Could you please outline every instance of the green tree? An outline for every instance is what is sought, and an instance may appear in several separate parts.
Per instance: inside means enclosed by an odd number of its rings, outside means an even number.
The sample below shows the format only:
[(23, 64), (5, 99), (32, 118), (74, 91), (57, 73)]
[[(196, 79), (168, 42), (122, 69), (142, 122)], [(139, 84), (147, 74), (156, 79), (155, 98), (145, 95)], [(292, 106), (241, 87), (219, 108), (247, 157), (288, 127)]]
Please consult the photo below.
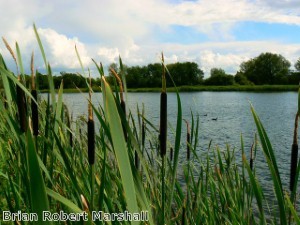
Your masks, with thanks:
[(237, 84), (244, 85), (253, 85), (253, 83), (247, 79), (247, 78), (243, 73), (237, 72), (237, 73), (234, 77), (234, 79)]
[(281, 84), (286, 81), (286, 78), (289, 73), (289, 69), (291, 65), (289, 61), (279, 54), (267, 53), (261, 53), (258, 57), (242, 63), (240, 67), (240, 72), (246, 76), (248, 80), (256, 84)]
[(295, 64), (294, 66), (297, 71), (300, 72), (300, 57)]
[(223, 69), (219, 68), (212, 68), (210, 71), (210, 76), (212, 77), (221, 76), (225, 76), (226, 74), (226, 73)]
[(205, 80), (204, 83), (206, 85), (225, 85), (233, 85), (235, 82), (234, 77), (231, 75), (226, 74), (226, 73), (223, 69), (219, 68), (212, 68), (210, 72), (210, 77)]
[[(176, 85), (180, 86), (181, 85), (195, 85), (199, 84), (203, 82), (204, 72), (200, 69), (199, 68), (197, 63), (191, 62), (184, 62), (182, 63), (178, 62), (176, 63), (167, 65), (167, 67), (176, 84)], [(173, 85), (169, 82), (168, 81), (169, 85)]]

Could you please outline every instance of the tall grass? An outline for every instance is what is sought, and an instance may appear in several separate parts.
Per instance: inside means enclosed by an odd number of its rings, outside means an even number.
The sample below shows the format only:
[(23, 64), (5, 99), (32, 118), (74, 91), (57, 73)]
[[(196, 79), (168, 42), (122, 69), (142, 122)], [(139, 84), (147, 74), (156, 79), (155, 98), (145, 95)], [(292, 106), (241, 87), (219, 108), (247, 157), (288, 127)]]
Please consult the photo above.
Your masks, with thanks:
[[(114, 88), (115, 94), (105, 78), (103, 67), (94, 60), (102, 82), (103, 105), (95, 105), (89, 96), (88, 118), (80, 117), (75, 120), (70, 119), (69, 113), (63, 102), (63, 82), (57, 95), (54, 89), (51, 68), (47, 61), (36, 27), (34, 29), (43, 58), (49, 81), (49, 94), (47, 99), (40, 99), (38, 87), (34, 85), (34, 72), (32, 59), (32, 85), (28, 87), (7, 68), (4, 60), (0, 54), (0, 71), (4, 89), (0, 104), (0, 174), (1, 178), (0, 189), (0, 208), (14, 212), (36, 212), (41, 217), (42, 212), (46, 210), (53, 212), (86, 212), (89, 216), (88, 224), (265, 224), (299, 224), (296, 196), (297, 184), (300, 169), (298, 156), (292, 158), (291, 181), (291, 191), (285, 190), (278, 168), (275, 154), (263, 125), (253, 107), (251, 109), (260, 141), (258, 146), (255, 137), (249, 165), (242, 139), (240, 149), (243, 158), (237, 158), (236, 150), (229, 147), (222, 149), (209, 145), (200, 155), (199, 142), (199, 118), (192, 115), (186, 122), (186, 136), (182, 132), (183, 121), (180, 95), (177, 90), (177, 120), (174, 133), (167, 129), (167, 94), (165, 85), (165, 76), (170, 75), (164, 64), (164, 58), (162, 54), (162, 85), (160, 116), (160, 128), (146, 118), (144, 110), (135, 112), (125, 110), (126, 81), (123, 71), (115, 72), (119, 88)], [(278, 208), (278, 217), (269, 217), (273, 212), (266, 206), (267, 202), (260, 178), (256, 176), (255, 155), (256, 150), (261, 150), (264, 154), (270, 172)], [(101, 211), (112, 213), (128, 211), (132, 212), (149, 211), (149, 221), (136, 222), (126, 221), (91, 221), (92, 211)], [(24, 106), (25, 123), (29, 125), (27, 131), (21, 127), (19, 103), (20, 93), (22, 89), (25, 102), (31, 102), (31, 107)], [(14, 58), (17, 66), (23, 69), (20, 50), (16, 44), (18, 58)], [(75, 49), (82, 68), (82, 75), (86, 76), (84, 66), (81, 62), (79, 52)], [(186, 163), (179, 164), (180, 154), (186, 154)], [(87, 79), (87, 87), (92, 95), (91, 85)], [(23, 220), (15, 224), (29, 224)], [(169, 148), (171, 157), (166, 157)], [(124, 66), (120, 57), (120, 67)], [(183, 137), (187, 142), (180, 142)], [(73, 224), (69, 220), (65, 224)]]

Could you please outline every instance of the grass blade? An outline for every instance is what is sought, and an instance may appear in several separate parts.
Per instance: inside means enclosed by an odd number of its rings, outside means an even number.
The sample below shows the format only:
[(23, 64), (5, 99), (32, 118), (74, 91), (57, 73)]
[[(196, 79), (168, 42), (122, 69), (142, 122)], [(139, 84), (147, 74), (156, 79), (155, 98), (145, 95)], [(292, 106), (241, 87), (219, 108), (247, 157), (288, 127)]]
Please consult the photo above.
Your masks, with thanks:
[[(38, 218), (42, 218), (43, 212), (44, 211), (48, 211), (50, 210), (44, 182), (40, 168), (37, 154), (35, 150), (33, 139), (30, 131), (28, 129), (27, 134), (27, 150), (28, 168), (28, 172), (30, 183), (29, 181), (30, 185), (31, 207), (33, 213), (34, 212), (38, 214)], [(49, 221), (42, 221), (41, 219), (36, 223), (39, 224), (53, 224)]]
[[(108, 84), (103, 76), (102, 81), (103, 90), (105, 94), (104, 99), (105, 109), (105, 113), (109, 126), (111, 133), (112, 139), (121, 177), (125, 194), (127, 204), (129, 212), (138, 212), (138, 207), (137, 203), (135, 187), (129, 158), (126, 147), (126, 143), (123, 135), (119, 135), (122, 133), (122, 126), (121, 122), (116, 105), (112, 92)], [(138, 222), (133, 222), (133, 224), (138, 224)]]

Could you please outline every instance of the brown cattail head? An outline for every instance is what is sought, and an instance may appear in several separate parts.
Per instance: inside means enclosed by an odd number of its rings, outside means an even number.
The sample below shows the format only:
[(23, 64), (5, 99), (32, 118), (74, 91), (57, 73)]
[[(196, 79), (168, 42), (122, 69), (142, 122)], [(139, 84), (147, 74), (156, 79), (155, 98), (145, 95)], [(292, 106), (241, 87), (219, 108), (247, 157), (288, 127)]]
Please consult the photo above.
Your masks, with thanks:
[(166, 152), (167, 140), (167, 96), (166, 92), (162, 92), (161, 95), (160, 113), (160, 136), (159, 134), (160, 142), (160, 153), (161, 157), (165, 156)]
[(253, 170), (254, 155), (253, 154), (254, 146), (254, 142), (251, 147), (250, 154), (250, 169)]
[(173, 148), (171, 146), (170, 151), (170, 161), (174, 160), (173, 159)]
[(89, 118), (88, 123), (88, 160), (90, 165), (93, 165), (95, 160), (95, 131), (94, 120), (90, 120)]
[(187, 137), (186, 141), (187, 145), (187, 160), (190, 160), (190, 146), (191, 142), (190, 138), (191, 140), (190, 130), (189, 123), (188, 121), (184, 119), (185, 122), (187, 126)]
[(140, 165), (139, 158), (137, 151), (135, 151), (135, 166), (138, 171), (139, 167), (139, 163)]
[(295, 118), (294, 133), (293, 142), (291, 152), (291, 159), (290, 176), (290, 191), (293, 191), (294, 186), (295, 182), (296, 172), (297, 168), (298, 154), (298, 146), (297, 139), (298, 121), (298, 113), (297, 113)]
[(190, 160), (190, 134), (188, 131), (187, 136), (187, 160)]
[[(70, 146), (73, 147), (73, 136), (72, 132), (70, 132), (69, 143), (70, 141)], [(68, 120), (70, 124), (69, 123), (69, 128), (71, 131), (71, 121), (73, 121), (73, 114), (72, 112), (71, 119), (68, 117), (69, 119)]]
[[(120, 105), (123, 112), (126, 117), (126, 105), (123, 99), (121, 99)], [(122, 127), (125, 140), (127, 142), (128, 137), (126, 128), (122, 122)]]
[(146, 130), (146, 126), (143, 118), (142, 125), (142, 146), (144, 147), (145, 146), (145, 142)]
[(26, 132), (27, 130), (27, 125), (26, 112), (27, 114), (26, 105), (26, 100), (24, 91), (18, 85), (16, 86), (17, 100), (18, 111), (19, 117), (20, 129), (22, 133)]
[[(35, 102), (31, 100), (31, 104), (32, 120), (33, 134), (34, 136), (38, 136), (39, 130), (38, 132), (39, 128), (39, 124), (38, 111), (38, 107), (36, 103), (36, 102)], [(37, 91), (33, 89), (32, 91), (31, 89), (31, 93), (33, 97), (35, 100), (36, 101), (37, 101)]]

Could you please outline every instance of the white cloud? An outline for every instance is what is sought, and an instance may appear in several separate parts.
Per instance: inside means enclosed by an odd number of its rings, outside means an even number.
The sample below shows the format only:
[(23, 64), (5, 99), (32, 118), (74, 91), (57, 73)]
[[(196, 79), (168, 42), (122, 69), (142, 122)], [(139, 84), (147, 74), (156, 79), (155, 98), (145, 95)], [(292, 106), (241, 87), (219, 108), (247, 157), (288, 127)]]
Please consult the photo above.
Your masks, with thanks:
[[(238, 23), (245, 21), (290, 24), (300, 25), (300, 21), (298, 0), (287, 1), (273, 0), (206, 0), (173, 2), (160, 0), (142, 0), (138, 1), (130, 0), (104, 0), (100, 2), (96, 0), (78, 1), (60, 1), (56, 0), (50, 1), (28, 0), (25, 5), (21, 0), (12, 0), (10, 1), (0, 1), (1, 15), (0, 27), (1, 27), (0, 35), (6, 37), (10, 43), (19, 42), (23, 54), (24, 64), (29, 68), (30, 53), (33, 49), (36, 54), (36, 64), (38, 68), (44, 68), (32, 27), (32, 23), (36, 21), (43, 42), (48, 59), (54, 69), (79, 69), (79, 65), (74, 48), (76, 43), (85, 67), (92, 66), (90, 58), (100, 61), (105, 65), (116, 61), (120, 53), (124, 63), (131, 65), (159, 62), (159, 54), (164, 51), (166, 58), (166, 62), (189, 61), (195, 61), (208, 72), (212, 67), (223, 67), (226, 71), (231, 73), (235, 72), (242, 61), (256, 56), (262, 52), (270, 51), (282, 54), (294, 63), (300, 54), (299, 44), (281, 43), (267, 40), (242, 42), (236, 40), (232, 29)], [(210, 41), (198, 44), (166, 43), (159, 42), (157, 36), (161, 33), (169, 33), (171, 25), (187, 26), (206, 35)], [(9, 59), (9, 55), (1, 42), (0, 47), (1, 54)]]
[(115, 62), (119, 56), (120, 54), (118, 48), (110, 48), (103, 47), (99, 48), (99, 49), (97, 54), (101, 57), (100, 58), (106, 59), (105, 61)]
[(79, 41), (77, 37), (68, 38), (66, 35), (60, 34), (55, 31), (51, 29), (38, 29), (39, 34), (45, 46), (45, 50), (48, 54), (49, 58), (48, 60), (53, 67), (68, 68), (70, 69), (79, 68), (80, 64), (75, 51), (75, 44), (78, 50), (82, 63), (87, 66), (91, 62), (84, 44)]

